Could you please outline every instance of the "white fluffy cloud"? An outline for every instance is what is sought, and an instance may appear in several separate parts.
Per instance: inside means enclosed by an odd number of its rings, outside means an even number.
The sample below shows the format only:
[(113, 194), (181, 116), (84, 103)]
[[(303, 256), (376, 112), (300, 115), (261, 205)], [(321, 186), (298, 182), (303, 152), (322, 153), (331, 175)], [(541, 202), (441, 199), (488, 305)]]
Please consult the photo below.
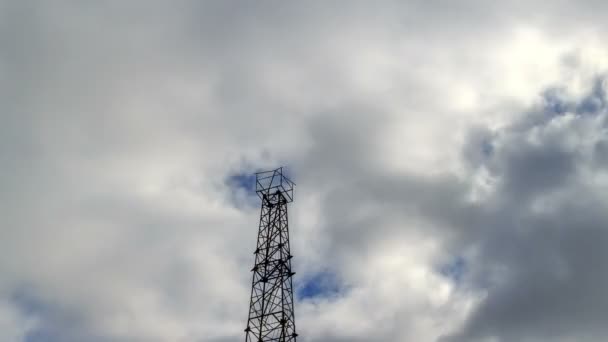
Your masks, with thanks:
[(163, 2), (48, 3), (8, 0), (0, 4), (0, 189), (0, 341), (46, 342), (193, 341), (223, 342), (243, 339), (259, 204), (230, 178), (286, 164), (298, 186), (290, 214), (297, 287), (323, 280), (330, 290), (297, 300), (296, 317), (301, 341), (317, 342), (346, 341), (604, 341), (608, 335), (603, 321), (608, 309), (603, 293), (608, 277), (601, 264), (608, 239), (606, 205), (608, 152), (606, 86), (608, 51), (601, 43), (606, 31), (604, 2), (497, 4), (486, 2), (314, 2), (283, 4), (264, 2)]

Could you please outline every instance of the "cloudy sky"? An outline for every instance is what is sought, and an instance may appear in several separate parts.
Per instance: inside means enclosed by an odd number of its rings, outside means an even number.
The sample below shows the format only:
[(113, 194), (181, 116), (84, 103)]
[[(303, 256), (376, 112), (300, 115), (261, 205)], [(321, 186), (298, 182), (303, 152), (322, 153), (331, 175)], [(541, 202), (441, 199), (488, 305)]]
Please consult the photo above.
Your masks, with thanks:
[(295, 200), (289, 210), (295, 275), (297, 328), (302, 342), (594, 342), (608, 340), (608, 209), (608, 26), (605, 1), (214, 1), (0, 1), (0, 342), (224, 342), (244, 340), (260, 202), (250, 191), (251, 172), (285, 166), (296, 183)]

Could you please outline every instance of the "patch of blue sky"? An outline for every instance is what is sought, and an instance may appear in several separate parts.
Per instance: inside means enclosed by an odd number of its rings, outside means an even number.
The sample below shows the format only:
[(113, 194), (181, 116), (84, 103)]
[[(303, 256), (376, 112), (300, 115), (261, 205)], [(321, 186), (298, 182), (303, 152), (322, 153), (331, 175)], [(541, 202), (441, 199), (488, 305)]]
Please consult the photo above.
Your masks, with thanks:
[(14, 291), (11, 297), (11, 301), (16, 308), (18, 308), (21, 313), (26, 316), (39, 316), (44, 315), (49, 313), (50, 308), (24, 288)]
[(606, 98), (605, 78), (599, 77), (594, 80), (593, 86), (589, 92), (582, 99), (576, 100), (570, 97), (566, 88), (560, 87), (554, 87), (546, 89), (541, 95), (544, 102), (544, 112), (549, 116), (557, 116), (569, 113), (574, 113), (579, 115), (594, 114), (606, 109), (608, 102)]
[(484, 139), (481, 143), (481, 150), (482, 154), (485, 158), (489, 158), (493, 155), (494, 151), (494, 146), (492, 140), (488, 139)]
[(13, 304), (25, 317), (34, 318), (40, 321), (40, 326), (36, 326), (25, 334), (23, 341), (26, 342), (59, 342), (60, 339), (43, 326), (46, 322), (46, 318), (55, 316), (54, 315), (52, 308), (26, 289), (17, 289), (10, 298)]
[(544, 102), (544, 111), (551, 116), (562, 115), (572, 110), (574, 106), (571, 102), (567, 100), (565, 89), (561, 88), (557, 88), (548, 88), (542, 93), (542, 97)]
[(439, 273), (452, 281), (458, 285), (462, 280), (467, 271), (467, 264), (466, 260), (462, 257), (459, 256), (454, 258), (447, 263), (443, 265), (439, 268)]
[(299, 285), (296, 288), (296, 297), (301, 300), (320, 298), (329, 298), (337, 296), (344, 292), (345, 289), (341, 286), (335, 274), (328, 271), (324, 271), (322, 272), (316, 273), (300, 281)]
[(228, 180), (228, 184), (232, 187), (236, 189), (240, 189), (244, 190), (248, 194), (255, 195), (255, 185), (256, 179), (254, 173), (240, 173), (229, 176)]
[(604, 86), (605, 79), (601, 78), (596, 79), (593, 87), (590, 93), (577, 104), (575, 111), (579, 114), (592, 114), (597, 113), (606, 108), (607, 103), (606, 94), (606, 90)]
[(254, 207), (258, 205), (258, 199), (255, 186), (256, 183), (255, 178), (255, 174), (251, 172), (245, 173), (238, 173), (230, 175), (227, 177), (225, 182), (229, 191), (230, 200), (235, 207), (241, 209)]

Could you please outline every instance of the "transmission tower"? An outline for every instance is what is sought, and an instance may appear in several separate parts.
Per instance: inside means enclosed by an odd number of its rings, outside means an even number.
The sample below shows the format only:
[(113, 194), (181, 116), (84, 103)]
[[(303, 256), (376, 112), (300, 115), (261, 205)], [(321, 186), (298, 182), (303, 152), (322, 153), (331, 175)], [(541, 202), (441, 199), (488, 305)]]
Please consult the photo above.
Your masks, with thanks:
[(256, 192), (262, 201), (258, 236), (255, 252), (255, 263), (252, 269), (253, 275), (251, 296), (248, 320), (246, 330), (246, 342), (295, 342), (297, 337), (295, 323), (292, 278), (296, 272), (292, 272), (287, 209), (287, 203), (293, 202), (293, 188), (295, 184), (283, 175), (282, 167), (275, 170), (256, 173)]

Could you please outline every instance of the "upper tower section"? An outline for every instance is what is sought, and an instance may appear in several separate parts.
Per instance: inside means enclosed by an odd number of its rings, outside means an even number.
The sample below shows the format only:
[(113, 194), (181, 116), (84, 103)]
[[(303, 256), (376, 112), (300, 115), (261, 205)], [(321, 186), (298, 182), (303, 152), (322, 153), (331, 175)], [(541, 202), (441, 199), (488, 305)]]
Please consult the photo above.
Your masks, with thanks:
[(258, 172), (256, 174), (256, 192), (263, 201), (265, 197), (268, 200), (275, 197), (280, 194), (284, 197), (287, 203), (292, 202), (293, 200), (293, 189), (295, 184), (283, 174), (283, 166), (274, 170)]

